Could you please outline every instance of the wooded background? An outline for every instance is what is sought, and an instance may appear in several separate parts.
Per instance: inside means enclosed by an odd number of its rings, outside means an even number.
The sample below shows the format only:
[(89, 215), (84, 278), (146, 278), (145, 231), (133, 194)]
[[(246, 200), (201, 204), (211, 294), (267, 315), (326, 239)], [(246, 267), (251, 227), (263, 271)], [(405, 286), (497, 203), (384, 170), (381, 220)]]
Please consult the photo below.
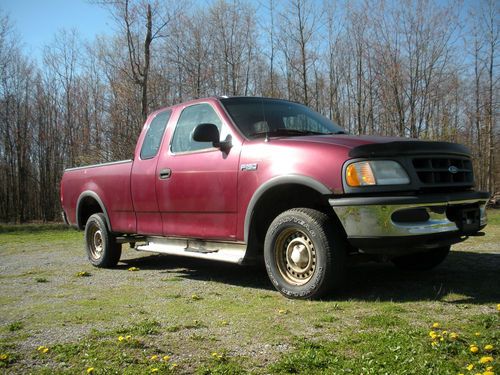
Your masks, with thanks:
[(332, 119), (353, 134), (377, 134), (459, 142), (468, 146), (473, 151), (477, 188), (498, 191), (500, 158), (496, 152), (500, 137), (498, 127), (498, 48), (500, 32), (500, 1), (480, 0), (468, 3), (438, 0), (364, 1), (304, 0), (262, 0), (258, 1), (218, 0), (189, 4), (182, 1), (110, 0), (94, 1), (94, 5), (106, 8), (112, 16), (114, 26), (109, 35), (83, 41), (75, 30), (61, 30), (44, 50), (43, 62), (34, 61), (21, 47), (22, 43), (8, 15), (0, 11), (0, 222), (52, 221), (60, 219), (59, 182), (64, 168), (132, 157), (136, 140), (147, 114), (154, 109), (194, 98), (216, 95), (250, 95), (286, 98), (304, 103)]

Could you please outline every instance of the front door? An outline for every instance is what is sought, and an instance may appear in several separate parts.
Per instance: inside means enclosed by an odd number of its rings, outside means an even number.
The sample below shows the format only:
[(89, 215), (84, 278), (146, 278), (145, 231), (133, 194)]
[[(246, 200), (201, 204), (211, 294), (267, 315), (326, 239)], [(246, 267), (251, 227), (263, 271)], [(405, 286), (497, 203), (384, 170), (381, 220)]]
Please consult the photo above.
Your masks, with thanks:
[(205, 239), (233, 240), (236, 236), (237, 210), (237, 179), (240, 147), (236, 144), (226, 152), (214, 147), (211, 143), (197, 142), (192, 139), (192, 134), (196, 126), (202, 123), (211, 123), (217, 126), (221, 135), (221, 139), (231, 136), (227, 125), (221, 119), (215, 108), (210, 103), (200, 103), (184, 108), (180, 115), (173, 135), (170, 144), (168, 157), (164, 157), (158, 162), (157, 173), (159, 177), (156, 181), (158, 203), (163, 223), (163, 232), (165, 236), (185, 237)]

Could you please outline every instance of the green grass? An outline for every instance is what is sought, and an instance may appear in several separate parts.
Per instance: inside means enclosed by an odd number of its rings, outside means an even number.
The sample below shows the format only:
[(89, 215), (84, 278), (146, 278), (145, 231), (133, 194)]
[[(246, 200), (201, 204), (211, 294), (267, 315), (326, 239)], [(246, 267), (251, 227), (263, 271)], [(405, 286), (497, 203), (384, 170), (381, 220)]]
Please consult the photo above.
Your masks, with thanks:
[(52, 231), (74, 231), (73, 229), (64, 224), (60, 223), (51, 223), (47, 224), (0, 224), (0, 234), (7, 233), (32, 233)]
[(500, 225), (500, 209), (492, 209), (487, 211), (488, 220), (488, 224), (493, 225)]
[[(489, 314), (478, 319), (485, 319), (489, 322), (487, 328), (479, 322), (473, 322), (460, 329), (451, 325), (436, 329), (428, 328), (444, 339), (433, 340), (430, 336), (423, 334), (422, 329), (408, 327), (402, 330), (390, 324), (384, 325), (386, 329), (381, 331), (369, 329), (358, 332), (351, 332), (334, 341), (324, 341), (314, 342), (310, 340), (298, 341), (294, 350), (270, 366), (271, 372), (281, 374), (352, 374), (378, 374), (382, 373), (409, 374), (454, 374), (466, 371), (466, 365), (474, 364), (476, 370), (474, 373), (486, 371), (486, 367), (493, 366), (497, 372), (500, 368), (498, 362), (479, 364), (480, 358), (486, 356), (496, 356), (499, 352), (497, 348), (489, 352), (484, 350), (485, 345), (493, 343), (498, 344), (500, 337), (498, 329), (500, 321), (498, 314)], [(479, 353), (473, 354), (470, 350), (470, 344), (478, 345)], [(452, 332), (458, 336), (451, 336)]]
[(126, 334), (143, 336), (150, 335), (156, 335), (160, 333), (161, 325), (158, 321), (154, 320), (150, 320), (146, 319), (133, 325), (129, 327), (116, 329), (116, 333), (121, 334)]
[[(500, 313), (496, 310), (500, 299), (500, 211), (488, 211), (489, 223), (484, 237), (475, 237), (457, 245), (443, 265), (428, 273), (404, 273), (386, 264), (366, 264), (349, 268), (345, 291), (324, 301), (299, 301), (286, 299), (273, 289), (262, 267), (252, 268), (140, 253), (125, 248), (120, 266), (110, 270), (90, 267), (85, 257), (81, 232), (50, 227), (25, 229), (0, 227), (0, 370), (10, 374), (82, 374), (93, 367), (95, 374), (147, 374), (156, 369), (162, 374), (393, 374), (473, 374), (485, 372), (487, 365), (493, 366), (495, 373), (500, 375)], [(479, 364), (480, 357), (494, 357), (493, 364)], [(434, 344), (429, 331), (444, 337)], [(470, 344), (478, 345), (479, 354), (470, 353)], [(492, 353), (485, 350), (487, 343), (494, 346)], [(129, 267), (138, 267), (138, 272), (128, 272)], [(468, 364), (474, 364), (473, 372), (466, 369)], [(432, 329), (433, 322), (438, 322), (441, 327)], [(458, 334), (457, 340), (450, 337), (450, 332)]]
[(8, 325), (8, 330), (12, 332), (18, 331), (23, 329), (24, 325), (23, 322), (19, 321), (15, 322), (13, 322)]

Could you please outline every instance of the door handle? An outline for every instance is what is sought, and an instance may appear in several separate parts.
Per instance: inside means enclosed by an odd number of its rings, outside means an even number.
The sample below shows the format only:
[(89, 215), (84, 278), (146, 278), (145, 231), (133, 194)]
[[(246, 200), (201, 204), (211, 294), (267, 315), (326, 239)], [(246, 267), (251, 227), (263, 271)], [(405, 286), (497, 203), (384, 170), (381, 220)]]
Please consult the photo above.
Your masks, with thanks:
[(171, 174), (171, 169), (167, 168), (160, 170), (159, 174), (159, 178), (162, 179), (166, 179), (170, 178)]

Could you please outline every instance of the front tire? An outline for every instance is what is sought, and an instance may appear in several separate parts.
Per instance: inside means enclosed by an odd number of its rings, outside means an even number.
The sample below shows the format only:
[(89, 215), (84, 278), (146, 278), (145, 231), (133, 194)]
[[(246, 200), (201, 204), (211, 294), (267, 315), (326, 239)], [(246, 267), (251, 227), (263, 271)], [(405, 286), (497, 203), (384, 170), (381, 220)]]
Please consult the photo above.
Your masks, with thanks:
[(316, 299), (341, 286), (345, 267), (346, 241), (327, 215), (316, 210), (304, 208), (298, 208), (285, 211), (274, 219), (267, 232), (264, 245), (264, 256), (267, 273), (275, 288), (286, 297), (300, 299)]
[(450, 246), (444, 246), (426, 252), (420, 253), (416, 253), (404, 256), (398, 257), (391, 260), (398, 268), (405, 270), (419, 271), (423, 271), (430, 270), (436, 267), (444, 261), (450, 251)]
[(121, 256), (121, 244), (117, 243), (115, 238), (106, 226), (105, 216), (101, 213), (97, 213), (90, 216), (87, 221), (85, 228), (85, 241), (87, 256), (91, 264), (97, 267), (108, 268), (116, 266)]

